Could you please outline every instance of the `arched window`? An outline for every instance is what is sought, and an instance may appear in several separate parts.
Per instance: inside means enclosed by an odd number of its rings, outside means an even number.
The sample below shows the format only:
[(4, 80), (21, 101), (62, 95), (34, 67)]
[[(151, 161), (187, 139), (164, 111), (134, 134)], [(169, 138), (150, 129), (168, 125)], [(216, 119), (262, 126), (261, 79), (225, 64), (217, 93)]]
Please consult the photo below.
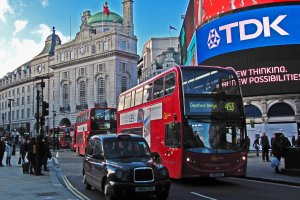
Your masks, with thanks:
[(127, 77), (123, 76), (122, 75), (121, 82), (121, 92), (123, 92), (127, 90)]
[(75, 55), (74, 50), (71, 50), (70, 53), (70, 58), (71, 60), (75, 59)]
[(61, 53), (60, 56), (60, 61), (64, 61), (64, 53)]
[(106, 87), (105, 80), (104, 78), (99, 78), (97, 81), (98, 90), (97, 95), (98, 93), (97, 98), (98, 104), (104, 106), (106, 97), (106, 90), (105, 85)]
[(80, 105), (85, 105), (87, 104), (86, 97), (86, 85), (85, 81), (80, 81), (79, 86), (79, 101)]
[(285, 103), (276, 103), (278, 104), (274, 104), (268, 111), (268, 117), (275, 117), (290, 116), (294, 116), (295, 114), (294, 110), (287, 104)]
[(103, 49), (104, 51), (108, 50), (108, 42), (106, 41), (104, 42), (103, 43)]
[(68, 84), (64, 84), (62, 88), (63, 100), (62, 98), (63, 102), (62, 101), (63, 105), (63, 108), (67, 109), (65, 108), (69, 107), (69, 103), (70, 101), (69, 97), (70, 97), (69, 93), (70, 89), (69, 91), (69, 86)]
[(262, 114), (260, 110), (256, 106), (252, 105), (246, 105), (245, 108), (245, 113), (247, 118), (258, 118), (262, 117)]

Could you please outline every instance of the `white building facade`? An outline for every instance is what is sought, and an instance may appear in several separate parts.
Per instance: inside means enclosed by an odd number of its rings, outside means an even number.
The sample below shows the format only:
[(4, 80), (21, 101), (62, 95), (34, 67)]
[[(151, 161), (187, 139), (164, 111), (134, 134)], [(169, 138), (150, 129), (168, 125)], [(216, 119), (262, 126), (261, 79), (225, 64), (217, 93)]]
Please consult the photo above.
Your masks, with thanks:
[[(36, 94), (37, 90), (41, 90), (41, 77), (45, 83), (43, 90), (43, 97), (45, 101), (49, 102), (49, 115), (46, 119), (45, 126), (50, 128), (64, 125), (68, 126), (75, 122), (77, 113), (82, 110), (95, 107), (108, 107), (115, 108), (117, 104), (119, 94), (137, 84), (137, 72), (136, 70), (138, 58), (137, 51), (137, 38), (134, 34), (133, 15), (133, 0), (123, 0), (123, 17), (111, 11), (109, 16), (102, 12), (91, 15), (90, 11), (85, 11), (82, 16), (80, 30), (76, 35), (75, 39), (69, 42), (62, 44), (54, 29), (52, 34), (47, 39), (43, 51), (36, 57), (13, 72), (4, 77), (0, 81), (0, 103), (1, 113), (4, 118), (2, 121), (5, 130), (9, 131), (8, 125), (17, 130), (23, 129), (27, 132), (36, 133), (35, 116), (37, 108), (36, 99)], [(13, 102), (11, 109), (8, 105), (9, 100)], [(11, 122), (9, 116), (11, 112)]]

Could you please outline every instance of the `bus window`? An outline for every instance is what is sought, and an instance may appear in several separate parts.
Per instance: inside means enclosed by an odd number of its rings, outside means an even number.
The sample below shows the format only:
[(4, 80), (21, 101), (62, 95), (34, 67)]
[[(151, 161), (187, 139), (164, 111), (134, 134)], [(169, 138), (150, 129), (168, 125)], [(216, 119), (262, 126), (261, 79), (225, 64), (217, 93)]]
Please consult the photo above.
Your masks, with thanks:
[(152, 100), (152, 83), (150, 83), (144, 86), (144, 94), (143, 103), (147, 102), (151, 100)]
[(118, 107), (118, 110), (123, 110), (124, 106), (124, 96), (120, 96)]
[(153, 99), (155, 99), (159, 98), (163, 96), (163, 78), (164, 77), (160, 78), (154, 81), (153, 94)]
[(124, 109), (130, 108), (131, 102), (131, 93), (127, 93), (129, 94), (126, 94), (125, 98)]
[(135, 95), (135, 105), (140, 105), (142, 103), (143, 99), (143, 87), (142, 87), (138, 89), (137, 88)]
[(165, 96), (169, 95), (174, 91), (175, 87), (175, 82), (176, 84), (175, 77), (175, 73), (172, 73), (165, 76), (165, 87), (164, 94)]

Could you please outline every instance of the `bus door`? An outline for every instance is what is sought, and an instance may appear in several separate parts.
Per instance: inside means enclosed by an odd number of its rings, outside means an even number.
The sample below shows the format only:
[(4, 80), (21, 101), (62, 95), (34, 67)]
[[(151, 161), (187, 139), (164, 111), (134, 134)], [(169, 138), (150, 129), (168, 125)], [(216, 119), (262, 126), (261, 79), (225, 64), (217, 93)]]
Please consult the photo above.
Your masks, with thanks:
[(180, 122), (171, 122), (166, 124), (165, 125), (165, 150), (166, 151), (161, 154), (163, 162), (164, 165), (168, 168), (170, 176), (173, 178), (181, 178), (182, 160), (181, 136), (180, 126)]

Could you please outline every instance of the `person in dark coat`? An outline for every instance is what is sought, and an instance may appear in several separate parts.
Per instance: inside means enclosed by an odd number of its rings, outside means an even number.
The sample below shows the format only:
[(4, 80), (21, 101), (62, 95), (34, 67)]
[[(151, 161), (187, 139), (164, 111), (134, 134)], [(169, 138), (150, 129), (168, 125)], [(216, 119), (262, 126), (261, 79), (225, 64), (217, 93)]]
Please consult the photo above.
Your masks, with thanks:
[(20, 148), (20, 153), (23, 164), (25, 162), (25, 158), (26, 154), (28, 151), (28, 144), (27, 140), (24, 140), (21, 145)]
[(30, 174), (34, 174), (35, 172), (35, 168), (36, 152), (36, 138), (34, 137), (32, 137), (28, 145), (28, 153), (27, 158), (29, 161), (29, 166)]
[(49, 145), (49, 138), (46, 136), (43, 142), (43, 153), (44, 151), (43, 160), (44, 171), (49, 171), (47, 167), (47, 163), (48, 159), (50, 159), (52, 157)]
[(294, 134), (292, 137), (292, 146), (295, 147), (296, 145), (296, 140)]
[[(280, 163), (281, 158), (283, 155), (283, 137), (284, 137), (282, 133), (276, 133), (274, 138), (272, 142), (272, 152), (273, 156), (275, 156), (279, 161)], [(275, 166), (275, 173), (280, 173), (279, 168), (279, 166)]]
[(263, 132), (261, 137), (261, 141), (260, 141), (262, 148), (262, 157), (263, 161), (267, 161), (267, 162), (271, 161), (269, 159), (269, 151), (270, 145), (268, 136), (264, 133), (266, 132)]
[(2, 162), (4, 155), (6, 145), (4, 140), (6, 139), (3, 137), (2, 136), (0, 143), (0, 167), (3, 167), (4, 166)]
[(259, 151), (260, 147), (259, 140), (257, 137), (254, 141), (253, 146), (256, 150), (256, 154), (258, 158), (259, 155)]
[(37, 136), (36, 148), (36, 152), (35, 169), (36, 170), (35, 173), (36, 176), (44, 175), (45, 174), (41, 173), (41, 169), (43, 164), (44, 148), (44, 144), (43, 137), (41, 134)]

